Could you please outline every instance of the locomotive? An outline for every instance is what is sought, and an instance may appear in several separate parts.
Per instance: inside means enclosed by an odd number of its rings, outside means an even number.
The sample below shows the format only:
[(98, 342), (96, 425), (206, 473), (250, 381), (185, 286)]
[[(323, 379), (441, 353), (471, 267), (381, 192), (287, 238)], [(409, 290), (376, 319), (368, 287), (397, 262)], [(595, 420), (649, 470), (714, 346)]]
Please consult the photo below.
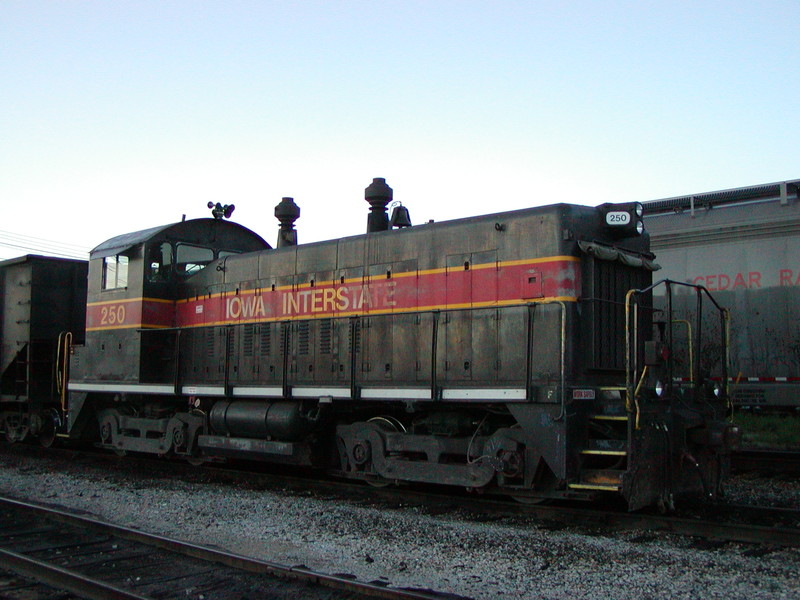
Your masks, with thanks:
[[(740, 432), (725, 419), (729, 406), (725, 360), (712, 373), (702, 369), (696, 352), (688, 379), (675, 376), (687, 359), (671, 352), (685, 328), (675, 325), (670, 306), (654, 311), (653, 289), (664, 289), (668, 297), (690, 296), (717, 311), (716, 333), (726, 331), (727, 314), (702, 287), (668, 281), (653, 284), (654, 262), (639, 202), (595, 207), (562, 204), (412, 226), (406, 208), (395, 202), (385, 179), (377, 178), (364, 190), (370, 209), (366, 234), (299, 245), (294, 224), (301, 211), (291, 198), (284, 198), (274, 211), (281, 224), (276, 249), (251, 230), (227, 220), (234, 206), (215, 205), (212, 218), (187, 220), (111, 238), (90, 252), (84, 327), (57, 336), (48, 368), (54, 373), (39, 392), (29, 385), (3, 386), (0, 423), (9, 442), (35, 436), (47, 444), (55, 436), (88, 441), (119, 453), (139, 452), (178, 457), (197, 462), (235, 457), (317, 468), (336, 477), (361, 480), (376, 486), (413, 482), (457, 486), (477, 492), (509, 495), (524, 502), (616, 494), (633, 510), (650, 505), (671, 505), (678, 494), (718, 495)], [(25, 340), (3, 356), (3, 376), (29, 362)], [(708, 335), (702, 322), (694, 323), (692, 341), (700, 347)], [(5, 287), (4, 304), (14, 303), (18, 290)], [(51, 314), (63, 312), (59, 302), (50, 302)]]

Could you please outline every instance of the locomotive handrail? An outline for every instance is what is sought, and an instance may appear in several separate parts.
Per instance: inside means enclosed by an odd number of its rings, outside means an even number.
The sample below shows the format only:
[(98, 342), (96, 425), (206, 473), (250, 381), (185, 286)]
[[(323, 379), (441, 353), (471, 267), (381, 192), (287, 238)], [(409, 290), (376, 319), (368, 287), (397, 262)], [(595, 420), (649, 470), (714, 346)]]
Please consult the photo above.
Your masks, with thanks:
[(437, 352), (438, 344), (438, 333), (440, 317), (440, 310), (435, 310), (431, 312), (432, 316), (431, 367), (431, 400), (435, 401), (440, 399), (440, 389), (438, 383), (438, 372), (437, 368), (438, 360)]
[(706, 287), (701, 285), (667, 279), (663, 279), (656, 282), (647, 287), (640, 290), (630, 290), (632, 291), (641, 294), (649, 292), (654, 290), (661, 285), (664, 284), (671, 286), (673, 285), (691, 288), (704, 292), (717, 308), (718, 310), (723, 311), (728, 310), (720, 305), (719, 305)]
[(690, 364), (689, 375), (689, 379), (690, 383), (694, 383), (693, 373), (691, 367), (694, 363), (693, 358), (693, 340), (692, 325), (690, 321), (686, 319), (673, 319), (670, 323), (677, 324), (682, 324), (686, 325), (688, 332), (687, 338), (688, 344), (689, 366)]
[(561, 346), (560, 359), (561, 381), (561, 412), (555, 420), (560, 420), (566, 415), (566, 403), (565, 380), (566, 376), (565, 371), (566, 341), (566, 313), (567, 309), (564, 301), (553, 301), (561, 307)]
[[(639, 371), (638, 358), (639, 335), (638, 304), (633, 304), (633, 331), (631, 331), (631, 302), (634, 295), (640, 296), (653, 291), (661, 285), (665, 286), (667, 301), (667, 343), (670, 349), (667, 361), (668, 374), (666, 384), (667, 392), (670, 396), (674, 380), (673, 373), (673, 355), (671, 351), (673, 336), (672, 325), (682, 320), (672, 320), (672, 285), (694, 289), (697, 296), (697, 308), (696, 347), (700, 350), (702, 338), (702, 299), (704, 295), (709, 298), (721, 317), (721, 342), (723, 349), (722, 379), (725, 383), (725, 394), (729, 398), (728, 368), (730, 356), (730, 312), (720, 305), (705, 286), (665, 279), (639, 290), (633, 288), (626, 293), (625, 304), (626, 364), (626, 411), (632, 412), (632, 404), (642, 385), (638, 385), (633, 390), (633, 381)], [(702, 381), (699, 358), (692, 355), (690, 338), (690, 382), (698, 386)], [(689, 322), (691, 339), (691, 325)]]
[[(635, 406), (635, 426), (638, 430), (639, 418), (639, 407), (637, 395), (645, 376), (646, 370), (642, 372), (642, 377), (635, 391), (632, 387), (631, 352), (630, 315), (630, 301), (634, 294), (646, 292), (638, 290), (632, 289), (626, 293), (625, 300), (625, 331), (626, 353), (626, 411), (629, 413), (633, 412), (633, 406)], [(638, 305), (634, 305), (634, 348), (638, 347), (636, 341), (638, 334)]]
[(68, 358), (69, 350), (72, 344), (73, 334), (67, 330), (59, 334), (57, 342), (56, 365), (55, 364), (56, 374), (56, 385), (62, 411), (62, 413), (66, 413), (67, 402), (66, 404), (67, 385), (69, 372), (69, 362)]

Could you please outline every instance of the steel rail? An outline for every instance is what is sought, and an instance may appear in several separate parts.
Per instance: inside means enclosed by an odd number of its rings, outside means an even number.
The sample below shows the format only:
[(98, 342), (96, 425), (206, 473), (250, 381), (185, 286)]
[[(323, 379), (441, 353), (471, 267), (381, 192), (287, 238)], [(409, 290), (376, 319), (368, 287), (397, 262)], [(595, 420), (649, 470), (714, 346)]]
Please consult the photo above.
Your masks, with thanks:
[[(374, 598), (381, 598), (389, 600), (441, 600), (452, 595), (430, 591), (394, 588), (364, 582), (314, 571), (303, 566), (288, 566), (275, 562), (258, 559), (178, 540), (109, 523), (63, 510), (16, 499), (0, 497), (0, 506), (16, 507), (68, 525), (83, 527), (107, 533), (119, 538), (193, 558), (251, 573), (285, 577), (332, 589), (354, 593)], [(112, 598), (115, 596), (95, 596), (99, 599)], [(0, 566), (6, 558), (0, 554)], [(130, 598), (135, 600), (143, 597), (131, 595)], [(127, 596), (116, 596), (127, 600)]]
[(732, 468), (737, 471), (766, 471), (790, 476), (800, 474), (800, 451), (764, 450), (744, 449), (733, 453), (731, 457)]
[(632, 513), (621, 519), (626, 525), (636, 527), (637, 525), (650, 530), (666, 531), (683, 535), (696, 536), (720, 541), (771, 545), (776, 546), (800, 547), (800, 530), (776, 527), (742, 524), (735, 524), (693, 519), (668, 515), (639, 515)]
[(30, 578), (59, 590), (64, 590), (83, 598), (94, 600), (153, 600), (149, 597), (143, 596), (73, 571), (8, 550), (0, 549), (0, 566), (16, 573)]

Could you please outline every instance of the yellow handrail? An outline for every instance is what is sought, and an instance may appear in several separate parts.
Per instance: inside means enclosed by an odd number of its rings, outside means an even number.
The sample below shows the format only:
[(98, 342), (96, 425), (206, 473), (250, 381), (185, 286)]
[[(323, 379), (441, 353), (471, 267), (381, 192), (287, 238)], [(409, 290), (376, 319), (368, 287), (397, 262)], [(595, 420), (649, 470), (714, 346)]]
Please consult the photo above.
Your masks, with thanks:
[[(631, 367), (631, 337), (630, 324), (631, 320), (630, 315), (630, 300), (632, 296), (638, 290), (632, 289), (626, 293), (625, 306), (626, 362), (626, 411), (629, 413), (635, 413), (635, 428), (639, 430), (640, 413), (640, 409), (638, 401), (638, 395), (644, 382), (648, 369), (646, 365), (643, 370), (635, 389), (633, 389), (633, 375)], [(638, 305), (633, 307), (635, 311), (634, 320), (634, 329), (633, 333), (636, 337), (638, 343)]]
[(66, 413), (66, 400), (68, 372), (69, 361), (68, 357), (73, 337), (71, 332), (66, 331), (59, 334), (57, 343), (56, 374), (57, 391), (59, 395), (62, 412)]
[(633, 399), (635, 407), (635, 429), (639, 430), (640, 410), (638, 399), (639, 393), (644, 382), (648, 371), (648, 366), (645, 366), (636, 388), (634, 392)]
[(632, 412), (632, 394), (633, 390), (632, 386), (631, 369), (631, 350), (630, 321), (630, 311), (631, 297), (638, 290), (632, 289), (626, 293), (625, 302), (625, 332), (626, 354), (626, 412)]

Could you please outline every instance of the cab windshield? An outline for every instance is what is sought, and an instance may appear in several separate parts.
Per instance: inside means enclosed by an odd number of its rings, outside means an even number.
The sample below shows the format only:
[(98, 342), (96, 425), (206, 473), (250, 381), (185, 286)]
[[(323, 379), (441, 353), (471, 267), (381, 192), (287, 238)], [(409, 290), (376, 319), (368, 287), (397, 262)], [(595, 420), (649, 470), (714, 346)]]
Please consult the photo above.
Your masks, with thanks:
[(240, 252), (216, 249), (199, 245), (180, 242), (174, 243), (165, 242), (150, 248), (147, 261), (148, 277), (150, 281), (167, 281), (173, 272), (179, 279), (184, 279), (198, 272), (215, 259), (237, 254)]

